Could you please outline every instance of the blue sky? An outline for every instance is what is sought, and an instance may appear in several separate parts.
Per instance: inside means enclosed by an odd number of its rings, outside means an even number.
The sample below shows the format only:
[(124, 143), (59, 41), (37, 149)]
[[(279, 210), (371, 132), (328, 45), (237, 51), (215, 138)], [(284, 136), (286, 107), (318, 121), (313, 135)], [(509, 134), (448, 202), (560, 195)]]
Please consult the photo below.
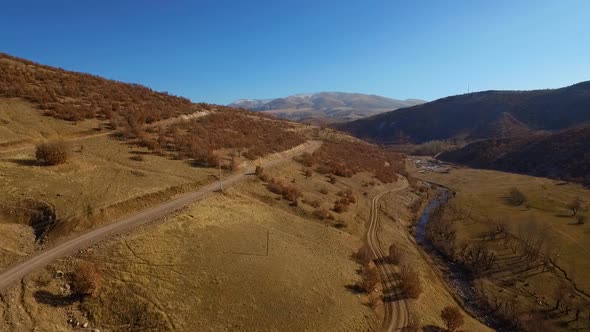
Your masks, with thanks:
[(154, 89), (188, 97), (194, 101), (225, 103), (241, 98), (270, 98), (305, 92), (334, 91), (370, 93), (396, 98), (420, 98), (431, 100), (472, 90), (555, 88), (590, 79), (590, 0), (527, 1), (393, 1), (314, 0), (286, 1), (275, 0), (141, 1), (32, 1), (22, 0), (3, 4), (0, 14), (0, 51), (42, 63), (73, 70), (87, 72), (122, 81), (141, 83)]

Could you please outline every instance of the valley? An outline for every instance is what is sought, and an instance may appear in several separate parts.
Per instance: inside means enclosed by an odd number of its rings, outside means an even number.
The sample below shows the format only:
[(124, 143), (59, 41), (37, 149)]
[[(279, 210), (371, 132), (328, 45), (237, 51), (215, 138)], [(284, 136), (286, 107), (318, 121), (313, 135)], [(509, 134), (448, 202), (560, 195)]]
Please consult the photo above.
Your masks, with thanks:
[(184, 2), (6, 3), (2, 8), (3, 48), (0, 59), (0, 332), (64, 332), (191, 331), (542, 332), (590, 331), (590, 119), (589, 42), (583, 41), (590, 5), (579, 0), (564, 4), (458, 2), (421, 4), (382, 1), (349, 3), (326, 0), (318, 2)]

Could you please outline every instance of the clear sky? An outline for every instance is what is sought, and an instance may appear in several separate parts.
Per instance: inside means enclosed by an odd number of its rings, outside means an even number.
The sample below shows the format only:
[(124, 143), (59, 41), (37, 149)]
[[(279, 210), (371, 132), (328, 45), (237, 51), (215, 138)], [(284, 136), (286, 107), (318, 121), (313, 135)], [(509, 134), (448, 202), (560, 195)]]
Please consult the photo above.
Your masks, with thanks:
[(194, 101), (225, 103), (241, 98), (274, 98), (302, 92), (336, 91), (370, 93), (396, 98), (421, 98), (429, 100), (465, 92), (469, 84), (472, 90), (555, 88), (590, 79), (590, 0), (441, 1), (347, 0), (290, 0), (119, 1), (41, 1), (3, 1), (0, 11), (0, 51), (49, 65), (96, 74), (109, 78), (146, 85), (154, 89), (188, 97)]

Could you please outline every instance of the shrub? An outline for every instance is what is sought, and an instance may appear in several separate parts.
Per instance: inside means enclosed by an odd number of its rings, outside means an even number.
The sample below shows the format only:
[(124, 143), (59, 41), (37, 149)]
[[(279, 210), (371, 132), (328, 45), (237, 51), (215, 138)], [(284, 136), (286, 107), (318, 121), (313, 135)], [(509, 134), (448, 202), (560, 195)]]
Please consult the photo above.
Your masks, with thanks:
[(37, 160), (40, 164), (53, 166), (65, 163), (69, 157), (69, 148), (67, 144), (63, 141), (52, 141), (43, 143), (37, 145), (35, 155)]
[(518, 206), (522, 205), (526, 200), (526, 196), (519, 190), (516, 188), (512, 188), (509, 193), (509, 200), (513, 205)]
[(78, 295), (83, 296), (90, 296), (95, 297), (100, 287), (101, 281), (101, 275), (99, 270), (95, 264), (90, 262), (81, 262), (78, 266), (78, 268), (73, 275), (73, 279), (74, 289)]
[(312, 167), (314, 164), (314, 159), (312, 155), (308, 152), (304, 152), (301, 156), (300, 159), (301, 163), (305, 166), (308, 167)]
[(420, 295), (422, 293), (422, 289), (418, 273), (413, 270), (408, 266), (406, 265), (401, 268), (400, 275), (400, 287), (403, 294), (406, 298), (417, 299)]
[(579, 210), (580, 208), (581, 210), (582, 204), (581, 200), (579, 197), (575, 197), (571, 202), (567, 204), (567, 208), (572, 211), (572, 216), (575, 216)]
[(400, 261), (401, 257), (400, 252), (395, 244), (391, 244), (389, 248), (389, 254), (387, 258), (388, 262), (392, 264), (398, 264)]
[(334, 175), (330, 174), (328, 176), (328, 182), (332, 184), (335, 184), (336, 183), (336, 179)]
[(360, 248), (357, 251), (352, 254), (352, 258), (358, 263), (362, 265), (366, 265), (367, 264), (373, 260), (373, 256), (368, 247), (364, 246)]
[(329, 219), (333, 219), (333, 217), (330, 213), (330, 212), (325, 209), (316, 209), (312, 214), (316, 217), (321, 220)]
[(307, 178), (308, 178), (312, 177), (313, 173), (311, 169), (307, 168), (303, 170), (303, 175)]
[(321, 203), (317, 200), (309, 201), (305, 200), (304, 203), (305, 203), (311, 206), (311, 207), (318, 208), (320, 207)]
[(447, 330), (451, 332), (456, 330), (464, 324), (463, 316), (458, 308), (453, 306), (446, 306), (441, 312), (441, 317), (445, 323)]
[(363, 266), (360, 273), (361, 279), (358, 285), (362, 290), (368, 293), (372, 292), (374, 290), (380, 279), (377, 269), (373, 264), (370, 263)]
[(321, 194), (326, 195), (330, 192), (325, 188), (321, 188), (319, 191)]
[(262, 173), (263, 175), (264, 169), (262, 166), (258, 165), (257, 165), (255, 169), (255, 175), (258, 177), (260, 177)]
[(333, 211), (337, 213), (342, 213), (347, 211), (348, 209), (348, 205), (349, 205), (347, 200), (340, 199), (334, 203)]
[(135, 155), (133, 156), (129, 159), (136, 161), (143, 161), (145, 160), (144, 156), (140, 155)]

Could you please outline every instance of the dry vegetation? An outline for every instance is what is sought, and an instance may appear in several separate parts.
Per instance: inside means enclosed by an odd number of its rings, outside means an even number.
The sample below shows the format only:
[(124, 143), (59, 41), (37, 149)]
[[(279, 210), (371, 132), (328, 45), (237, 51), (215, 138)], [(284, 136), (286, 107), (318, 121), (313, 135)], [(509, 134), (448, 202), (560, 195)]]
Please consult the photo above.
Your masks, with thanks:
[(224, 149), (235, 151), (233, 157), (239, 157), (243, 156), (249, 159), (254, 159), (269, 154), (289, 149), (304, 142), (302, 136), (290, 130), (291, 125), (284, 122), (258, 117), (244, 111), (228, 110), (221, 112), (216, 112), (204, 117), (172, 125), (165, 129), (160, 129), (153, 135), (146, 133), (139, 136), (141, 144), (157, 152), (164, 151), (175, 152), (178, 159), (191, 158), (198, 164), (217, 166), (219, 156), (214, 156), (214, 151)]
[[(395, 182), (397, 179), (397, 174), (402, 174), (405, 170), (405, 164), (403, 156), (401, 154), (385, 151), (367, 143), (341, 141), (343, 142), (325, 142), (320, 149), (312, 154), (305, 154), (300, 158), (300, 162), (307, 167), (313, 167), (315, 171), (321, 174), (327, 174), (331, 176), (348, 177), (360, 172), (372, 172), (376, 178), (382, 182), (387, 183)], [(336, 182), (335, 178), (330, 182)]]

